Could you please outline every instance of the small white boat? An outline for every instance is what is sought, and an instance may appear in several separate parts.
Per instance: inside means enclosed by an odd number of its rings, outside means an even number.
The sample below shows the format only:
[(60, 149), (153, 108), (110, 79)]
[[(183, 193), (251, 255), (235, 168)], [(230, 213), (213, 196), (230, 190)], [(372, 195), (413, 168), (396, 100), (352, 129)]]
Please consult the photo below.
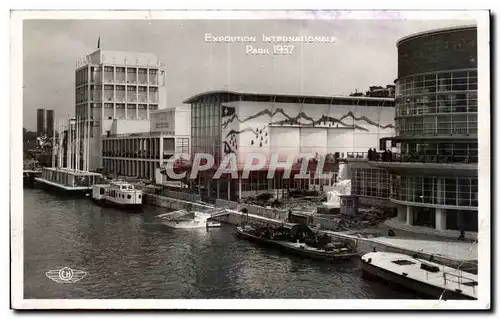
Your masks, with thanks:
[(160, 222), (166, 226), (173, 228), (189, 229), (196, 228), (210, 228), (221, 227), (220, 223), (216, 221), (210, 220), (211, 214), (202, 212), (182, 210), (179, 210), (174, 212), (163, 214), (156, 217)]
[(395, 283), (426, 295), (439, 299), (477, 299), (477, 294), (478, 276), (474, 274), (463, 271), (425, 260), (412, 257), (404, 254), (383, 252), (371, 252), (362, 256), (362, 270), (364, 276), (377, 277), (391, 283)]
[(121, 180), (115, 180), (110, 182), (110, 184), (101, 184), (93, 185), (92, 190), (92, 199), (97, 203), (104, 206), (117, 207), (115, 208), (141, 210), (143, 201), (142, 191), (135, 189), (134, 185), (128, 182)]

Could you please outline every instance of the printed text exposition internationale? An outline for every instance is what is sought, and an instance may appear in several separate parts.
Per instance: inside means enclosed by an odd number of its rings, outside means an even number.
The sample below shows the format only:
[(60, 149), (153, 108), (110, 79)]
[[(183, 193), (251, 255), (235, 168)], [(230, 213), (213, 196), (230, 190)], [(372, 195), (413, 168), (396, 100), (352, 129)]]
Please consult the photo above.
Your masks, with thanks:
[(254, 47), (253, 43), (257, 42), (257, 36), (215, 36), (209, 33), (205, 34), (205, 42), (210, 43), (245, 43), (245, 55), (289, 55), (293, 54), (295, 48), (295, 44), (300, 43), (335, 43), (336, 41), (335, 37), (327, 36), (268, 36), (262, 33), (261, 42), (266, 44), (273, 43), (272, 47)]

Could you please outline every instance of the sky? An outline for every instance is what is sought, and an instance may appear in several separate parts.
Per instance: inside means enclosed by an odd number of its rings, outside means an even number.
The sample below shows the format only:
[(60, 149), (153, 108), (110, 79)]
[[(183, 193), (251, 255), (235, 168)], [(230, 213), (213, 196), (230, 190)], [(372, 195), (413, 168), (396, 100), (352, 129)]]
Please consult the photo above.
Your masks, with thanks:
[[(204, 91), (222, 89), (245, 92), (326, 95), (348, 95), (356, 90), (367, 91), (371, 85), (392, 85), (397, 75), (397, 40), (413, 33), (433, 29), (474, 23), (474, 21), (456, 20), (407, 20), (401, 19), (379, 20), (312, 20), (88, 20), (24, 20), (23, 28), (23, 126), (30, 130), (36, 131), (36, 108), (55, 109), (56, 118), (65, 119), (74, 113), (74, 85), (76, 62), (87, 54), (96, 50), (99, 36), (102, 50), (154, 53), (167, 65), (167, 107), (186, 106), (181, 102), (191, 96)], [(272, 44), (261, 42), (262, 34), (269, 36), (302, 36), (335, 37), (335, 43), (314, 43), (296, 44), (291, 55), (252, 55), (245, 52), (248, 44), (258, 49), (269, 48), (272, 52)], [(205, 41), (206, 34), (217, 36), (256, 36), (257, 43), (212, 43)]]

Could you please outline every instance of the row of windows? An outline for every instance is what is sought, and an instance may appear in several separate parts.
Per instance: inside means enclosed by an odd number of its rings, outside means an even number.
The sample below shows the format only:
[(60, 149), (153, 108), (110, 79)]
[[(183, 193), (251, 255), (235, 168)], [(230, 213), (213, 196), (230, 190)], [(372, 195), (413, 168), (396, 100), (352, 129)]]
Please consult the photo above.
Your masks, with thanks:
[(450, 143), (436, 142), (431, 141), (424, 143), (406, 142), (402, 142), (400, 146), (402, 153), (409, 152), (422, 152), (435, 154), (439, 155), (448, 154), (462, 155), (468, 152), (477, 154), (478, 150), (478, 142), (469, 143), (465, 143), (455, 142)]
[(176, 151), (177, 153), (182, 154), (189, 154), (189, 138), (178, 138), (177, 140)]
[(451, 178), (437, 177), (407, 176), (391, 175), (390, 181), (391, 187), (391, 198), (396, 200), (412, 202), (456, 206), (469, 206), (478, 207), (478, 178), (471, 178), (449, 177)]
[(468, 92), (470, 93), (452, 94), (445, 94), (425, 95), (405, 97), (401, 97), (396, 100), (396, 117), (408, 115), (435, 113), (477, 112), (478, 105), (477, 96), (477, 92)]
[(390, 188), (389, 187), (389, 175), (386, 170), (381, 169), (351, 168), (351, 191), (353, 195), (364, 196), (387, 198), (389, 195)]
[(192, 117), (195, 118), (216, 117), (220, 117), (221, 112), (220, 111), (220, 107), (216, 104), (212, 105), (197, 105), (192, 108)]
[[(104, 67), (104, 72), (102, 72), (102, 68), (98, 67), (91, 67), (90, 83), (136, 83), (158, 85), (158, 71), (155, 69), (150, 69), (148, 74), (146, 69), (138, 69), (138, 73), (136, 68), (127, 68), (127, 72), (125, 72), (125, 68), (119, 67), (116, 68), (116, 73), (113, 72), (113, 67)], [(90, 82), (89, 79), (88, 68), (77, 71), (75, 77), (76, 77), (75, 81), (76, 87)]]
[(221, 96), (211, 96), (203, 98), (198, 102), (192, 104), (191, 132), (192, 154), (199, 152), (204, 152), (212, 154), (215, 158), (221, 158), (221, 147), (222, 143), (220, 133), (221, 127), (220, 118), (221, 107), (219, 103)]
[[(95, 102), (128, 102), (153, 103), (157, 103), (159, 102), (158, 95), (154, 94), (149, 94), (149, 100), (147, 96), (133, 95), (128, 95), (126, 98), (125, 95), (116, 94), (116, 98), (115, 96), (102, 96), (99, 94), (95, 94), (90, 100), (90, 101)], [(85, 98), (83, 101), (79, 101), (80, 103), (85, 102), (86, 102)]]
[(155, 168), (159, 168), (159, 163), (141, 161), (127, 160), (103, 159), (103, 166), (105, 171), (123, 176), (130, 176), (142, 178), (147, 178), (154, 179)]
[(432, 142), (424, 143), (404, 142), (400, 144), (401, 154), (392, 154), (396, 156), (392, 159), (396, 161), (399, 160), (405, 162), (426, 162), (449, 163), (478, 163), (478, 146), (477, 142), (473, 143), (452, 143)]
[(416, 75), (398, 79), (396, 86), (396, 97), (418, 94), (439, 92), (477, 90), (477, 70), (471, 71), (461, 71), (437, 73), (422, 75)]
[(445, 135), (468, 135), (477, 134), (478, 124), (477, 119), (477, 115), (440, 115), (436, 116), (427, 116), (403, 118), (396, 119), (396, 136), (422, 136)]
[(105, 104), (97, 103), (91, 103), (90, 106), (91, 109), (99, 109), (103, 107), (107, 109), (114, 109), (112, 108), (121, 109), (130, 109), (147, 110), (149, 105), (149, 108), (150, 111), (159, 109), (157, 104), (134, 104), (112, 103), (103, 103)]
[[(144, 74), (148, 73), (148, 69), (144, 68), (128, 67), (122, 67), (106, 66), (102, 67), (96, 66), (98, 67), (91, 67), (91, 72), (102, 72), (104, 69), (104, 72), (112, 72), (115, 68), (117, 73), (123, 72), (132, 73), (139, 73)], [(149, 69), (149, 74), (156, 74), (158, 73), (158, 69)]]
[[(113, 190), (110, 190), (108, 194), (111, 197), (120, 198), (124, 198), (131, 199), (132, 196), (130, 194), (126, 195), (121, 193), (118, 193)], [(101, 194), (105, 191), (103, 190), (105, 189), (101, 188)], [(139, 200), (141, 197), (141, 195), (138, 195)]]
[(473, 69), (477, 68), (477, 28), (468, 28), (460, 30), (454, 30), (450, 32), (442, 32), (429, 34), (407, 39), (398, 43), (398, 77), (403, 77), (409, 75), (446, 70)]
[[(147, 95), (143, 95), (139, 94), (135, 95), (128, 95), (126, 98), (124, 94), (118, 94), (117, 92), (116, 96), (104, 94), (104, 97), (99, 94), (95, 94), (92, 99), (88, 100), (86, 94), (79, 97), (77, 95), (76, 103), (85, 103), (89, 101), (94, 102), (111, 102), (105, 104), (113, 104), (113, 102), (130, 102), (135, 104), (136, 102), (143, 103), (158, 103), (159, 99), (157, 94), (153, 94), (149, 95), (149, 100)], [(94, 104), (101, 104), (99, 103), (91, 103)]]
[(85, 69), (78, 70), (75, 75), (75, 82), (76, 86), (82, 85), (83, 84), (88, 83), (88, 77), (89, 77), (87, 68), (83, 68)]
[[(120, 85), (90, 85), (90, 90), (93, 91), (103, 91), (101, 90), (109, 91), (113, 91), (115, 87), (116, 91), (125, 91), (125, 88), (127, 88), (127, 91), (133, 91), (146, 92), (148, 91), (148, 87), (146, 86), (126, 85), (128, 86)], [(149, 87), (149, 91), (150, 92), (158, 92), (158, 88), (156, 87)], [(84, 88), (79, 88), (84, 90), (86, 89)]]
[(211, 104), (238, 101), (261, 102), (277, 103), (308, 104), (332, 105), (351, 106), (349, 105), (358, 106), (392, 107), (394, 107), (394, 101), (381, 100), (368, 100), (352, 98), (347, 99), (339, 98), (317, 97), (290, 96), (276, 95), (264, 95), (242, 94), (243, 95), (227, 93), (229, 94), (216, 94), (204, 96), (197, 99), (192, 105), (200, 103), (201, 104)]

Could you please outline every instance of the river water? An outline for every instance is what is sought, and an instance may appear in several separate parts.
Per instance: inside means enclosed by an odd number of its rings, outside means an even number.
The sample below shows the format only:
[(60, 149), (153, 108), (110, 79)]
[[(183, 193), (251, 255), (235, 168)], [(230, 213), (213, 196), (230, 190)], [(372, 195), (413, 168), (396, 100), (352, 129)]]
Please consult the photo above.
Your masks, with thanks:
[[(228, 225), (213, 229), (174, 230), (154, 222), (154, 216), (168, 211), (164, 208), (147, 207), (142, 215), (132, 214), (109, 208), (101, 208), (88, 199), (76, 199), (60, 198), (38, 189), (24, 189), (24, 298), (151, 298), (180, 299), (189, 298), (340, 298), (417, 298), (413, 293), (362, 278), (359, 260), (340, 263), (328, 263), (303, 259), (258, 246), (234, 236), (234, 226)], [(65, 266), (88, 273), (82, 280), (72, 284), (59, 284), (46, 277), (45, 273), (50, 270), (57, 270)]]

